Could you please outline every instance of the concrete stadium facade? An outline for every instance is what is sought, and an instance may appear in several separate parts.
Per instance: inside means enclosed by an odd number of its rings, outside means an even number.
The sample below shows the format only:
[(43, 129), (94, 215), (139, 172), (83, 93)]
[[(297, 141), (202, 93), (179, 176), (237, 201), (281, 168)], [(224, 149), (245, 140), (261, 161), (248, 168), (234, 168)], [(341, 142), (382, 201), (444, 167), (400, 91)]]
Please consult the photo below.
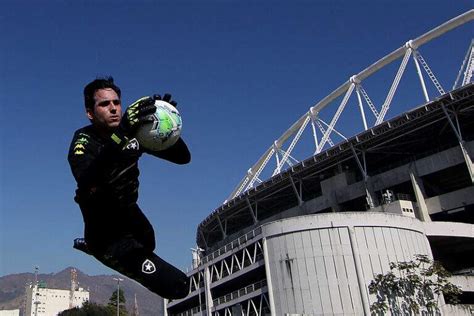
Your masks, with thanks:
[[(388, 272), (390, 262), (408, 261), (421, 254), (439, 262), (453, 275), (451, 282), (462, 287), (459, 305), (446, 304), (442, 295), (438, 301), (443, 315), (471, 315), (474, 311), (474, 179), (474, 86), (472, 82), (474, 69), (474, 41), (472, 41), (451, 91), (446, 92), (421, 53), (421, 46), (474, 19), (474, 10), (469, 10), (405, 44), (355, 75), (314, 105), (273, 142), (255, 164), (249, 169), (226, 201), (198, 224), (192, 271), (188, 272), (191, 282), (189, 295), (184, 299), (167, 302), (167, 315), (371, 315), (370, 306), (377, 297), (368, 293), (368, 286), (376, 274)], [(386, 116), (411, 56), (426, 103), (388, 120)], [(369, 96), (362, 83), (396, 60), (401, 62), (385, 99), (379, 109)], [(354, 92), (357, 96), (364, 131), (349, 138), (340, 133), (341, 116)], [(311, 127), (311, 141), (315, 146), (310, 158), (299, 162), (291, 154), (307, 128)], [(439, 97), (432, 99), (424, 78), (427, 75)], [(364, 109), (367, 105), (375, 118), (367, 117)], [(342, 139), (337, 145), (330, 137)], [(346, 123), (356, 119), (352, 114)]]
[[(186, 298), (166, 303), (169, 315), (370, 315), (369, 307), (376, 297), (368, 294), (368, 285), (377, 273), (387, 273), (390, 262), (411, 260), (417, 254), (423, 254), (442, 263), (445, 268), (453, 274), (452, 283), (462, 286), (461, 306), (441, 305), (445, 315), (470, 315), (474, 301), (474, 215), (474, 170), (472, 162), (474, 154), (474, 85), (470, 84), (383, 123), (350, 139), (345, 143), (308, 159), (224, 204), (207, 217), (198, 227), (197, 241), (203, 252), (192, 271), (188, 272), (191, 282), (190, 294)], [(449, 125), (449, 114), (458, 124)]]

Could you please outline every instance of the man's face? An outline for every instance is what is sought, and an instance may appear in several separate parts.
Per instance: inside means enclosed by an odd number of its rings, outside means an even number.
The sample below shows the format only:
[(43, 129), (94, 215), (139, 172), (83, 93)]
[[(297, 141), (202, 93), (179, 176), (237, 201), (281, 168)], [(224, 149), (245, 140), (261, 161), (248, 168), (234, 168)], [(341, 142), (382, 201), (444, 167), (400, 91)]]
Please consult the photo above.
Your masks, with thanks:
[(103, 130), (111, 130), (115, 129), (119, 125), (121, 118), (122, 112), (120, 99), (117, 94), (113, 89), (108, 88), (97, 90), (94, 94), (94, 99), (95, 101), (93, 109), (87, 109), (86, 113), (88, 117), (92, 122), (92, 124), (99, 128)]

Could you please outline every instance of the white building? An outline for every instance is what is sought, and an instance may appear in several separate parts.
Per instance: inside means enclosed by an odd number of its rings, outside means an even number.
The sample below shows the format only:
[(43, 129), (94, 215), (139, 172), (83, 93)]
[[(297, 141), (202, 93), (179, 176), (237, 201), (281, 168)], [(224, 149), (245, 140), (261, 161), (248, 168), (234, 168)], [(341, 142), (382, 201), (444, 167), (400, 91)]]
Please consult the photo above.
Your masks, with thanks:
[(20, 315), (20, 311), (19, 309), (15, 309), (13, 310), (0, 310), (0, 316), (18, 316)]
[(26, 287), (26, 307), (25, 316), (54, 316), (65, 310), (76, 307), (80, 307), (87, 301), (89, 301), (89, 292), (80, 287), (72, 293), (70, 290), (52, 289), (35, 285), (31, 285)]

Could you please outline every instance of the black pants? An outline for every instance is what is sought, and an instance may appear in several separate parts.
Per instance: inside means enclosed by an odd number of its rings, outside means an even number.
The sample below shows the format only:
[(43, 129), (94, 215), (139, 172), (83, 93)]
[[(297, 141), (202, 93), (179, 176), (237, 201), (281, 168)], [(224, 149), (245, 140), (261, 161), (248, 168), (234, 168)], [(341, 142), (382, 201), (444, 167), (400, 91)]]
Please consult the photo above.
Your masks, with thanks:
[(102, 254), (93, 254), (96, 258), (109, 267), (130, 278), (135, 280), (153, 292), (164, 298), (172, 299), (183, 298), (189, 293), (189, 279), (186, 274), (162, 259), (152, 251), (148, 250), (131, 236), (126, 236), (115, 243), (111, 246)]
[(184, 298), (189, 292), (189, 278), (181, 271), (162, 259), (154, 253), (155, 245), (155, 238), (152, 226), (136, 204), (130, 205), (126, 208), (112, 208), (104, 203), (95, 206), (81, 207), (83, 214), (116, 214), (101, 218), (87, 218), (85, 230), (85, 238), (89, 252), (105, 265), (140, 283), (151, 291), (165, 298), (171, 299)]

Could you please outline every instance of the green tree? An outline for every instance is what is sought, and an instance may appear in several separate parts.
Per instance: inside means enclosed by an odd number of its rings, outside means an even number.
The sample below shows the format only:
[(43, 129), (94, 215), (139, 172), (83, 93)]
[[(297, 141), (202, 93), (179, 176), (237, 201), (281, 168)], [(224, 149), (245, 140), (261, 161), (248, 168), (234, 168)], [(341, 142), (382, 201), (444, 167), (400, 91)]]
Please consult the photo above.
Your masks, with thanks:
[(113, 315), (116, 315), (117, 311), (117, 300), (118, 298), (119, 306), (119, 312), (120, 316), (127, 316), (128, 312), (125, 306), (126, 300), (123, 292), (122, 289), (118, 289), (120, 290), (115, 290), (109, 300), (108, 307), (111, 310), (116, 313)]
[(377, 300), (370, 307), (372, 315), (385, 315), (388, 310), (395, 315), (416, 315), (421, 313), (426, 314), (435, 315), (439, 314), (439, 303), (441, 294), (443, 294), (447, 303), (455, 304), (458, 302), (457, 297), (462, 293), (461, 289), (448, 281), (450, 274), (442, 265), (435, 261), (430, 260), (426, 255), (415, 255), (415, 259), (407, 262), (390, 262), (390, 271), (385, 274), (377, 274), (369, 285), (369, 293), (376, 295)]
[(115, 315), (113, 310), (112, 310), (107, 306), (97, 305), (99, 304), (89, 302), (85, 302), (80, 308), (78, 307), (73, 308), (62, 312), (57, 315), (60, 316), (113, 316)]

